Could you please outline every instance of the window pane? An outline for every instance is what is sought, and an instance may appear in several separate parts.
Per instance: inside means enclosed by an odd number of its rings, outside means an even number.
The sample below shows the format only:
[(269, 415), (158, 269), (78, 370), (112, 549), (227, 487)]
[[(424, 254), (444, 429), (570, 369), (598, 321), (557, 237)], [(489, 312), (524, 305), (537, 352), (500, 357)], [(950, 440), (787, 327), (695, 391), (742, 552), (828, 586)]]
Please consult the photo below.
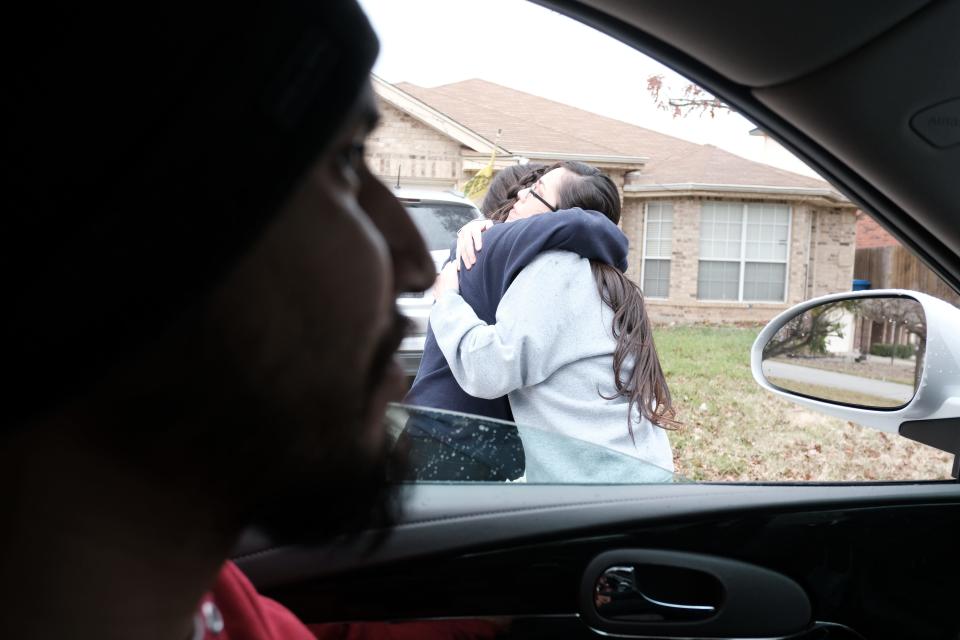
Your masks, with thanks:
[(789, 207), (784, 205), (764, 204), (747, 204), (747, 221), (745, 259), (774, 260), (787, 260), (787, 241), (789, 230)]
[(701, 260), (699, 264), (698, 289), (698, 298), (705, 300), (737, 300), (739, 291), (739, 276), (740, 264), (735, 262), (714, 262)]
[(648, 297), (661, 298), (669, 298), (670, 260), (655, 260), (647, 259), (644, 268), (643, 289), (644, 295)]
[(672, 203), (647, 203), (647, 223), (644, 253), (645, 257), (656, 258), (670, 258), (672, 250), (672, 229), (673, 207)]
[(700, 257), (707, 259), (739, 259), (741, 255), (741, 243), (743, 208), (743, 204), (731, 203), (704, 202), (701, 213)]
[(479, 211), (472, 207), (462, 205), (442, 203), (430, 203), (406, 202), (404, 206), (423, 237), (429, 250), (448, 250), (456, 239), (458, 230), (467, 223), (479, 217)]
[(745, 266), (743, 296), (744, 301), (783, 301), (785, 283), (786, 265), (781, 263), (747, 263)]
[(388, 431), (405, 453), (406, 463), (398, 480), (420, 482), (487, 482), (500, 483), (521, 479), (525, 482), (542, 484), (626, 484), (671, 482), (675, 480), (672, 473), (640, 458), (597, 443), (577, 439), (559, 430), (511, 423), (481, 416), (391, 403), (386, 416)]

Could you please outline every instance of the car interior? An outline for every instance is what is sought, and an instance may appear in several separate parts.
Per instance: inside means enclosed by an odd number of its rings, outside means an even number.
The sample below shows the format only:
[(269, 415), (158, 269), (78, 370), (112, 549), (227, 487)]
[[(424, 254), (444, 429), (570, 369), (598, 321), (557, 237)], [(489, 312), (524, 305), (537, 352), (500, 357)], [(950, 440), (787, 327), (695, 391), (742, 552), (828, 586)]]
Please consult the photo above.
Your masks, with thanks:
[[(954, 578), (960, 562), (953, 525), (960, 522), (960, 489), (955, 481), (771, 484), (683, 483), (620, 485), (519, 485), (503, 483), (423, 483), (403, 486), (405, 516), (384, 543), (370, 547), (376, 531), (348, 543), (277, 546), (253, 530), (243, 538), (233, 557), (261, 592), (291, 608), (305, 623), (406, 624), (416, 621), (496, 620), (501, 638), (956, 638), (960, 632)], [(534, 0), (539, 4), (593, 27), (657, 59), (724, 100), (816, 170), (914, 252), (956, 290), (960, 290), (960, 46), (960, 0), (762, 2), (755, 0), (708, 1)], [(426, 626), (421, 637), (495, 637), (481, 635), (447, 636)]]

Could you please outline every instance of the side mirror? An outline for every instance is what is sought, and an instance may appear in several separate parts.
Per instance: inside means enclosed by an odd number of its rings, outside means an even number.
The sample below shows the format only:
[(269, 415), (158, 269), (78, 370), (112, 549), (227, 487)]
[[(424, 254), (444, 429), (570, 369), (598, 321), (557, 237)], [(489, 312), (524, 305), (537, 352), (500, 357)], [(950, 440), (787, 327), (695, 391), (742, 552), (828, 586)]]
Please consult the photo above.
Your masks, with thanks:
[(953, 477), (960, 476), (960, 337), (954, 329), (960, 325), (960, 308), (917, 291), (883, 290), (835, 294), (804, 302), (779, 315), (762, 330), (752, 348), (751, 362), (754, 378), (763, 388), (801, 405), (878, 430), (893, 433), (955, 454)]

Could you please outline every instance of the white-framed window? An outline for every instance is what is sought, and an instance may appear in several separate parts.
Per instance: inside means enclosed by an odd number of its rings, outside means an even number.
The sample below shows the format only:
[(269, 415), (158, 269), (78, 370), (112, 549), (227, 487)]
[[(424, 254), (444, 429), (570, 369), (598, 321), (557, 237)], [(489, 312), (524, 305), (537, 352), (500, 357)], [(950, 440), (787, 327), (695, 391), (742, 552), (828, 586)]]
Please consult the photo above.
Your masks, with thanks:
[(672, 245), (673, 204), (669, 202), (651, 202), (645, 204), (644, 227), (644, 245), (641, 279), (643, 292), (646, 297), (655, 298), (669, 298)]
[(700, 246), (698, 284), (698, 300), (715, 300), (781, 302), (786, 299), (791, 213), (790, 206), (780, 204), (756, 203), (704, 202), (701, 211)]

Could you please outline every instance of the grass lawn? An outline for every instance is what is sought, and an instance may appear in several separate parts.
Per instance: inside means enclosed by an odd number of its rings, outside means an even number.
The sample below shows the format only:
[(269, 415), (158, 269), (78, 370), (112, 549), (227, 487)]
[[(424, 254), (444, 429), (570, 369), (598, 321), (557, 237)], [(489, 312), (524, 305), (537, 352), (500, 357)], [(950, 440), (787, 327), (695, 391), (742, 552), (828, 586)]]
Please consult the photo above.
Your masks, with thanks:
[(683, 428), (670, 434), (678, 474), (693, 480), (788, 481), (857, 481), (927, 479), (948, 479), (953, 456), (908, 440), (814, 412), (764, 391), (753, 380), (749, 364), (750, 348), (760, 329), (696, 327), (659, 327), (654, 331), (656, 345)]

